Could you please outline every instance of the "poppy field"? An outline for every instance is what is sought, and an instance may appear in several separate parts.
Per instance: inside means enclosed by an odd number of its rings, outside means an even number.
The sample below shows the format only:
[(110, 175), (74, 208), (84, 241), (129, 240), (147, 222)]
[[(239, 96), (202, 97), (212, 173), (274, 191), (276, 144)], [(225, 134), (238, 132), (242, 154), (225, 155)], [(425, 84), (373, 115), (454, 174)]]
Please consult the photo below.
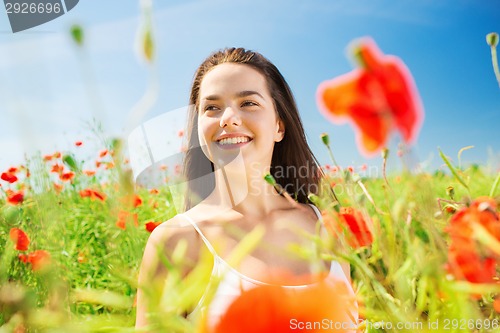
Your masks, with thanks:
[[(335, 323), (344, 320), (339, 309), (354, 307), (352, 300), (344, 300), (339, 286), (332, 287), (320, 284), (295, 298), (276, 289), (257, 288), (242, 294), (215, 328), (209, 327), (202, 316), (189, 320), (185, 318), (205, 290), (206, 278), (211, 272), (211, 258), (205, 254), (187, 277), (179, 275), (187, 245), (181, 242), (171, 257), (163, 261), (169, 272), (167, 281), (154, 282), (149, 286), (137, 286), (138, 271), (147, 239), (155, 228), (177, 214), (168, 183), (181, 176), (178, 168), (158, 166), (165, 185), (154, 188), (141, 187), (134, 183), (125, 147), (121, 139), (104, 140), (89, 157), (81, 149), (92, 142), (76, 141), (71, 151), (57, 151), (30, 157), (24, 163), (0, 172), (0, 332), (134, 332), (136, 291), (140, 287), (147, 291), (153, 305), (151, 332), (349, 332), (495, 332), (500, 330), (500, 216), (499, 201), (500, 173), (483, 165), (461, 165), (461, 152), (440, 152), (444, 168), (432, 173), (407, 168), (397, 173), (385, 173), (387, 159), (405, 159), (406, 150), (391, 151), (386, 148), (390, 134), (398, 131), (406, 146), (415, 142), (424, 118), (422, 104), (409, 70), (399, 58), (382, 54), (372, 39), (357, 40), (351, 49), (360, 66), (350, 73), (319, 84), (317, 92), (318, 110), (335, 124), (346, 121), (353, 125), (361, 153), (368, 156), (381, 155), (383, 160), (378, 177), (371, 176), (367, 166), (340, 166), (335, 161), (335, 145), (326, 133), (319, 137), (332, 160), (323, 166), (325, 194), (309, 198), (322, 212), (326, 235), (310, 235), (317, 251), (296, 248), (297, 255), (349, 263), (359, 316), (355, 328), (337, 327)], [(241, 257), (260, 240), (261, 230), (255, 228), (234, 251), (234, 258)], [(498, 35), (489, 38), (493, 51), (498, 41)], [(266, 312), (254, 310), (265, 305)], [(151, 50), (148, 38), (144, 49)]]

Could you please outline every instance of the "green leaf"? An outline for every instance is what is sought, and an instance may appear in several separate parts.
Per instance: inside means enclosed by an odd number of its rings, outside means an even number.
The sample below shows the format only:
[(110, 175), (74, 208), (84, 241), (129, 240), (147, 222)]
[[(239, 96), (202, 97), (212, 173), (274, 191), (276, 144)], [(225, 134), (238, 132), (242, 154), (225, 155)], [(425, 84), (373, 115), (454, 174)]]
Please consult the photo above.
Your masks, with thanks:
[(449, 160), (439, 148), (438, 148), (440, 156), (448, 167), (456, 179), (469, 191), (469, 187), (468, 186), (465, 182), (459, 175), (456, 170), (453, 166)]
[(73, 172), (79, 172), (80, 170), (79, 166), (72, 154), (65, 154), (62, 159), (64, 164), (68, 166)]

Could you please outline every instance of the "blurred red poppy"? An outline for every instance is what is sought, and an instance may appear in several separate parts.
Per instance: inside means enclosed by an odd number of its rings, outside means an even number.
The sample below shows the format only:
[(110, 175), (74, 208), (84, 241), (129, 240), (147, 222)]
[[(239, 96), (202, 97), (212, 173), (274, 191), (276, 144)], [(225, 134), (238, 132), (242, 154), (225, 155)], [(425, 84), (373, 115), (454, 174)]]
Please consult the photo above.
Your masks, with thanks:
[(54, 188), (57, 193), (60, 193), (63, 189), (63, 185), (57, 183), (53, 183)]
[(346, 118), (353, 122), (357, 131), (357, 141), (360, 151), (367, 156), (373, 156), (385, 146), (391, 131), (395, 128), (400, 132), (404, 141), (410, 143), (415, 140), (423, 120), (423, 109), (419, 95), (411, 75), (404, 63), (397, 57), (383, 54), (371, 38), (363, 38), (352, 48), (352, 52), (360, 67), (346, 74), (320, 84), (317, 90), (317, 103), (324, 116), (335, 123), (343, 123)]
[(123, 230), (127, 229), (126, 228), (126, 219), (121, 219), (119, 218), (115, 224), (117, 227)]
[(99, 152), (99, 157), (101, 158), (107, 155), (108, 154), (108, 150), (106, 149), (102, 150)]
[(56, 173), (62, 173), (64, 171), (64, 167), (63, 165), (55, 164), (54, 164), (51, 169), (51, 172)]
[(17, 205), (23, 202), (24, 200), (24, 192), (21, 190), (16, 192), (9, 190), (6, 191), (7, 197), (7, 201), (8, 203), (13, 205)]
[(95, 190), (90, 189), (86, 188), (88, 189), (81, 190), (79, 193), (82, 198), (86, 197), (90, 197), (91, 200), (93, 200), (97, 199), (101, 201), (105, 201), (106, 199), (106, 195), (103, 193), (99, 192)]
[(134, 207), (136, 208), (142, 205), (143, 202), (140, 196), (139, 195), (135, 195), (134, 198)]
[(92, 170), (85, 170), (83, 171), (87, 176), (91, 176), (95, 175), (96, 171)]
[(25, 232), (18, 228), (11, 228), (9, 234), (10, 239), (15, 243), (15, 249), (21, 251), (25, 251), (29, 248), (30, 241), (28, 237)]
[(149, 232), (151, 233), (154, 229), (162, 223), (163, 222), (158, 222), (150, 221), (152, 222), (147, 222), (145, 225), (145, 229)]
[(1, 179), (10, 183), (14, 183), (18, 180), (17, 176), (13, 173), (9, 172), (3, 172), (0, 177)]
[(138, 227), (138, 217), (137, 213), (131, 213), (127, 211), (121, 209), (118, 213), (118, 218), (115, 224), (119, 229), (125, 230), (126, 228), (126, 223), (131, 219), (134, 224), (134, 226)]
[(83, 142), (81, 141), (76, 141), (75, 144), (75, 146), (79, 147), (83, 145)]
[(69, 181), (74, 178), (75, 174), (74, 172), (69, 172), (65, 173), (61, 173), (59, 177), (62, 181)]
[(28, 254), (27, 256), (19, 257), (21, 261), (31, 264), (33, 271), (39, 271), (47, 267), (51, 260), (50, 253), (44, 250), (37, 250), (33, 252)]
[(341, 207), (340, 212), (325, 212), (322, 214), (325, 227), (334, 237), (336, 237), (345, 230), (347, 231), (345, 234), (348, 244), (352, 247), (356, 248), (368, 246), (373, 242), (373, 238), (369, 222), (363, 215), (361, 212), (351, 207)]
[[(293, 332), (354, 332), (356, 328), (355, 320), (349, 317), (354, 305), (352, 298), (348, 294), (345, 284), (339, 282), (333, 283), (321, 282), (301, 289), (289, 289), (273, 285), (262, 285), (243, 292), (229, 307), (212, 331), (209, 327), (204, 327), (204, 332), (221, 333), (232, 333), (237, 332), (241, 333), (252, 332), (270, 333)], [(313, 323), (323, 323), (319, 325)]]
[[(19, 170), (18, 168), (14, 167), (10, 167), (7, 172), (12, 174), (16, 174)], [(21, 170), (23, 167), (24, 166), (21, 166)]]
[(500, 242), (500, 214), (497, 209), (497, 205), (494, 199), (487, 197), (479, 197), (471, 203), (471, 205), (460, 210), (454, 214), (445, 230), (450, 236), (450, 245), (448, 251), (448, 270), (459, 279), (464, 279), (470, 282), (477, 283), (495, 283), (496, 275), (497, 258), (486, 245), (478, 243), (475, 238), (474, 231), (475, 225), (479, 225), (495, 239)]

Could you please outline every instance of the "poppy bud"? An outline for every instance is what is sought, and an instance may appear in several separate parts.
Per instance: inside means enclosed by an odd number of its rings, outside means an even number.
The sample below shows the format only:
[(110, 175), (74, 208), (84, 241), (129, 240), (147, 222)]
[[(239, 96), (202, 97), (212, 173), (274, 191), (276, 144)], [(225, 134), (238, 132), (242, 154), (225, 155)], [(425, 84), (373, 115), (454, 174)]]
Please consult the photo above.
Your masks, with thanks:
[(82, 27), (78, 25), (74, 25), (70, 28), (70, 32), (72, 37), (74, 41), (78, 46), (82, 46), (83, 45), (83, 41), (84, 35)]
[(449, 186), (446, 188), (446, 192), (449, 197), (453, 200), (455, 192), (454, 191), (454, 187), (450, 186)]
[(488, 34), (487, 33), (486, 38), (487, 44), (492, 47), (496, 47), (498, 45), (498, 41), (499, 37), (497, 33), (493, 32)]
[(267, 174), (264, 176), (264, 180), (269, 184), (273, 186), (277, 185), (276, 184), (276, 182), (274, 178), (271, 174)]
[(323, 143), (327, 146), (329, 146), (329, 137), (327, 133), (322, 133), (320, 136), (321, 139)]
[(365, 68), (367, 69), (368, 67), (364, 58), (363, 59), (363, 55), (362, 50), (360, 46), (359, 46), (352, 48), (352, 56), (354, 60), (359, 66), (361, 68)]
[(382, 151), (382, 157), (383, 159), (387, 159), (388, 158), (389, 150), (386, 148), (385, 147)]

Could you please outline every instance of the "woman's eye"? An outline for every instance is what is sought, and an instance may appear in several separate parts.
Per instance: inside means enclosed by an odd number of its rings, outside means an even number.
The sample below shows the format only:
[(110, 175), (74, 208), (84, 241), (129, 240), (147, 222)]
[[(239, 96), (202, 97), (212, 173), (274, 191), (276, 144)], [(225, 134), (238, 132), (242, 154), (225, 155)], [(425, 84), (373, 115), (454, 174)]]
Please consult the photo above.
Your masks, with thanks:
[(213, 105), (209, 105), (205, 107), (204, 110), (207, 111), (214, 111), (218, 110), (217, 106)]
[(242, 107), (254, 106), (258, 106), (258, 104), (252, 101), (245, 101), (242, 103)]

